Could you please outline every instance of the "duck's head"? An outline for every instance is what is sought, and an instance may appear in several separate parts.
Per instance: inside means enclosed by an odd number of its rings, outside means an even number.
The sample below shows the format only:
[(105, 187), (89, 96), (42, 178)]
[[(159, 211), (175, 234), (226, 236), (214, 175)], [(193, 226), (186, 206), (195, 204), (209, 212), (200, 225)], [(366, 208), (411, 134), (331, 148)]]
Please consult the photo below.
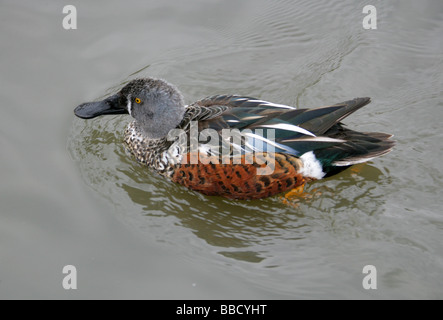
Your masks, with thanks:
[(151, 78), (134, 79), (126, 85), (117, 93), (101, 101), (84, 103), (75, 108), (74, 112), (76, 116), (86, 119), (94, 118), (101, 115), (118, 114), (128, 113), (135, 119), (137, 124), (144, 132), (147, 138), (152, 139), (157, 139), (165, 137), (171, 129), (174, 129), (183, 119), (185, 108), (183, 97), (176, 87), (164, 80)]

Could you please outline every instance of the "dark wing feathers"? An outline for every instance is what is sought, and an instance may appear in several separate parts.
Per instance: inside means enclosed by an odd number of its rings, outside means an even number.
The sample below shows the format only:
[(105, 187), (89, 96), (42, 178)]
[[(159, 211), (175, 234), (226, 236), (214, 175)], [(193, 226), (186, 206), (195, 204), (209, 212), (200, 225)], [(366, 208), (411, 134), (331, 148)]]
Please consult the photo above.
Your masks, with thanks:
[(389, 152), (395, 144), (395, 141), (389, 139), (392, 135), (383, 133), (373, 132), (359, 132), (348, 129), (339, 124), (338, 124), (325, 134), (330, 134), (330, 136), (345, 140), (345, 143), (325, 149), (315, 151), (316, 156), (328, 164), (336, 166), (347, 166), (367, 161), (371, 159), (385, 154)]
[(370, 98), (357, 98), (352, 100), (347, 101), (330, 106), (322, 107), (308, 110), (299, 117), (294, 124), (299, 125), (317, 135), (322, 135), (335, 124), (340, 122), (343, 119), (370, 102)]
[(274, 148), (275, 152), (282, 152), (289, 153), (299, 156), (312, 150), (325, 167), (332, 166), (346, 166), (365, 161), (389, 152), (394, 145), (394, 141), (390, 140), (391, 135), (383, 133), (365, 132), (358, 132), (344, 128), (340, 121), (370, 102), (370, 98), (358, 98), (333, 105), (312, 109), (297, 109), (293, 107), (272, 103), (255, 98), (231, 95), (219, 95), (202, 99), (188, 106), (184, 119), (180, 127), (186, 128), (191, 120), (199, 120), (199, 129), (212, 128), (217, 130), (228, 129), (250, 130), (265, 129), (274, 129), (275, 135), (272, 139), (272, 144), (265, 139), (259, 139), (253, 134), (248, 136), (249, 145), (264, 151)]

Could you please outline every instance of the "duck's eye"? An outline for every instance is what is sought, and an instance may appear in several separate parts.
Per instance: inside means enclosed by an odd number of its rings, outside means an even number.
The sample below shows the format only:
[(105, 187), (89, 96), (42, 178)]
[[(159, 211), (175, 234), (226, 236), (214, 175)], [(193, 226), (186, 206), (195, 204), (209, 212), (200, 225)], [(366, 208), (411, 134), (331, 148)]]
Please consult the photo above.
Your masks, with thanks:
[(135, 102), (138, 104), (142, 103), (141, 102), (141, 99), (137, 98), (135, 98)]

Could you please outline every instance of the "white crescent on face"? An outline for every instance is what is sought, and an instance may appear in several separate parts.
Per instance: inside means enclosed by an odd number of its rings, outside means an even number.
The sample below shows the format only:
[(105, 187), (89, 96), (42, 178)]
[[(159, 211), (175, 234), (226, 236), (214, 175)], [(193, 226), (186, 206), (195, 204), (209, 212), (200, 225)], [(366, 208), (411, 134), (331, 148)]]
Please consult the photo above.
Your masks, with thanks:
[(128, 101), (127, 108), (128, 112), (132, 117), (132, 106), (131, 99), (131, 95), (128, 95), (127, 99)]

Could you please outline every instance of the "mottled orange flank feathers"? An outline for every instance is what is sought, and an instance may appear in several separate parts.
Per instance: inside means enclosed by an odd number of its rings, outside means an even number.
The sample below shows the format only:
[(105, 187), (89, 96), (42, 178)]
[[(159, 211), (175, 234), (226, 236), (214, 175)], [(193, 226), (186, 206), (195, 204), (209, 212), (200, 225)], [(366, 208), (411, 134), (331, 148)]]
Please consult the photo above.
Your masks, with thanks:
[[(207, 164), (179, 164), (171, 180), (189, 188), (207, 195), (221, 195), (233, 199), (256, 199), (268, 197), (283, 192), (287, 191), (304, 184), (308, 180), (299, 173), (301, 162), (298, 158), (287, 154), (278, 153), (272, 154), (276, 161), (273, 161), (271, 155), (264, 153), (254, 155), (260, 161), (252, 161), (244, 155), (238, 159), (234, 159), (231, 163), (223, 164), (215, 164), (211, 163)], [(257, 169), (262, 169), (265, 174), (261, 175), (257, 175)], [(189, 153), (186, 158), (188, 163), (192, 158)], [(213, 161), (218, 162), (218, 158)]]

